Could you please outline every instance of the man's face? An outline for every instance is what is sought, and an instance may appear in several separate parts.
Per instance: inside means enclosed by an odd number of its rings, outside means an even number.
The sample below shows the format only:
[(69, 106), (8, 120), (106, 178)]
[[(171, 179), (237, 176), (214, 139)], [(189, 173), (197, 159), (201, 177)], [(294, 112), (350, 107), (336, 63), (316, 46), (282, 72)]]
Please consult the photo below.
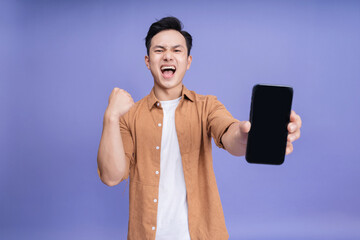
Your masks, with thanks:
[(154, 84), (161, 88), (166, 89), (171, 89), (177, 87), (181, 84), (186, 71), (190, 68), (192, 57), (187, 55), (187, 50), (186, 41), (182, 34), (175, 30), (166, 30), (160, 32), (153, 37), (151, 41), (151, 45), (149, 51), (149, 56), (145, 56), (145, 62), (148, 68), (151, 72), (153, 76), (154, 80)]

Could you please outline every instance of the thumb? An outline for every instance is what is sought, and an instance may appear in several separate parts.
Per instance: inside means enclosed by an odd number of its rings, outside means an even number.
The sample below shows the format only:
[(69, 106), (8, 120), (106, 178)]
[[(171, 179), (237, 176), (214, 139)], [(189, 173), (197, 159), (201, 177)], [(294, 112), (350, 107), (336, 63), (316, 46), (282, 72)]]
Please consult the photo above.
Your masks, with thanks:
[(248, 121), (242, 121), (240, 124), (240, 129), (241, 133), (247, 133), (249, 132), (251, 127), (251, 123)]

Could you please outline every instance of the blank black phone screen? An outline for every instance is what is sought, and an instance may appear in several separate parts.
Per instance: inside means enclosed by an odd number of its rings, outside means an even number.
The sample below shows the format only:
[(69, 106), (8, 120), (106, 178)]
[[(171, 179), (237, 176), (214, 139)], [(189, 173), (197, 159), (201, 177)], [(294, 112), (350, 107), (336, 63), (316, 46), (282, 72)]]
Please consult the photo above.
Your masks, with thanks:
[(288, 133), (287, 126), (290, 120), (291, 109), (293, 94), (293, 88), (286, 86), (262, 85), (257, 84), (253, 88), (250, 115), (251, 128), (248, 137), (246, 155), (246, 159), (249, 163), (272, 164), (281, 164), (284, 162)]

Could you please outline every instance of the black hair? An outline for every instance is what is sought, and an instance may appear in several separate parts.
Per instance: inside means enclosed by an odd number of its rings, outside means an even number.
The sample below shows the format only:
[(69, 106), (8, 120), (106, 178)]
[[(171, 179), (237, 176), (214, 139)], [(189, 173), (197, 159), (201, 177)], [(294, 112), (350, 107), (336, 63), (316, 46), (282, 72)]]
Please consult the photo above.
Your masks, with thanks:
[(166, 17), (153, 23), (150, 27), (146, 37), (145, 40), (145, 44), (147, 49), (147, 53), (149, 56), (149, 52), (152, 38), (158, 33), (165, 30), (175, 30), (181, 33), (184, 37), (185, 38), (188, 52), (188, 55), (190, 55), (190, 51), (192, 46), (192, 37), (188, 32), (181, 30), (183, 29), (183, 25), (180, 20), (174, 17)]

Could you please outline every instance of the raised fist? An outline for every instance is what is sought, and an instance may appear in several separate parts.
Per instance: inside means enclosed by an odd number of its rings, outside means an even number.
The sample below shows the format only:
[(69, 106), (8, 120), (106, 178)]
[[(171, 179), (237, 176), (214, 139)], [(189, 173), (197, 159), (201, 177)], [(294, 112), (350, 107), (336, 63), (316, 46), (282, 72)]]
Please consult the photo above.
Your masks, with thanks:
[(112, 91), (109, 98), (109, 103), (107, 108), (106, 111), (107, 114), (112, 117), (119, 118), (127, 112), (133, 106), (134, 102), (130, 94), (126, 91), (122, 89), (115, 87)]

